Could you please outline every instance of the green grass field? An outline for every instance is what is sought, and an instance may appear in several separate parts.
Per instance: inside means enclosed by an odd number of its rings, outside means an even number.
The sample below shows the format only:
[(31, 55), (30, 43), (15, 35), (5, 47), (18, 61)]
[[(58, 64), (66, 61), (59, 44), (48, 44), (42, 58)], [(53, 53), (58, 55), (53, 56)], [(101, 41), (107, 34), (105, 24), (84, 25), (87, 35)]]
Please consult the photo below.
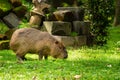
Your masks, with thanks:
[(16, 58), (15, 54), (10, 50), (4, 50), (0, 51), (0, 80), (120, 80), (120, 42), (119, 44), (120, 38), (120, 27), (112, 27), (108, 30), (110, 31), (109, 41), (108, 39), (108, 44), (103, 47), (94, 47), (90, 48), (86, 47), (76, 48), (78, 49), (71, 48), (67, 48), (69, 55), (68, 59), (64, 60), (58, 59), (56, 60), (51, 57), (50, 56), (48, 60), (45, 60), (39, 61), (37, 55), (28, 54), (26, 57), (28, 58), (28, 60), (21, 64), (16, 62), (17, 61)]

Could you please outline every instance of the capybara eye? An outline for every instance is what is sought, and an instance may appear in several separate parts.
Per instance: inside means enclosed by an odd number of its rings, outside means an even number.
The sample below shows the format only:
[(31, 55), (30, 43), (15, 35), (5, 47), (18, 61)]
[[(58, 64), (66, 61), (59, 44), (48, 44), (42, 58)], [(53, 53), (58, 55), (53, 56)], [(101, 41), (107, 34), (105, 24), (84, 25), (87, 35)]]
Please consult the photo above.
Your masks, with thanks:
[(58, 44), (60, 42), (56, 41), (55, 40), (55, 44)]

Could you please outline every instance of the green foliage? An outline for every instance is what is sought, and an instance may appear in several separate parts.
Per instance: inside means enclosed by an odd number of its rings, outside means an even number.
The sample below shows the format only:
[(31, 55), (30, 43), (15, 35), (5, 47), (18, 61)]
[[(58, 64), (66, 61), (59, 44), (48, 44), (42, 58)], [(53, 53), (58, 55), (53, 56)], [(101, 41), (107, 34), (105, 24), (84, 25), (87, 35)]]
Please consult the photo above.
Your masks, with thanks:
[(120, 42), (119, 40), (116, 44), (117, 47), (120, 48)]
[(62, 3), (62, 6), (65, 7), (69, 7), (69, 4), (66, 3)]
[(78, 33), (76, 32), (71, 32), (70, 36), (74, 36), (72, 37), (77, 36), (78, 36)]
[(12, 5), (10, 4), (8, 0), (0, 0), (0, 9), (4, 11), (5, 12), (12, 9)]
[(23, 19), (18, 27), (19, 28), (25, 28), (30, 27), (30, 26), (27, 20), (25, 19)]
[(8, 29), (7, 25), (3, 24), (5, 23), (0, 22), (0, 34), (4, 34), (9, 28)]
[(96, 44), (101, 45), (108, 43), (107, 42), (108, 37), (107, 39), (108, 33), (108, 28), (110, 25), (111, 19), (110, 18), (113, 14), (113, 6), (114, 0), (88, 0), (88, 6), (90, 11), (90, 15), (92, 23), (92, 27), (90, 28), (92, 28), (92, 32), (95, 36), (94, 41), (95, 39)]
[(33, 4), (32, 3), (25, 0), (21, 0), (23, 5), (26, 6), (28, 11), (31, 11), (33, 6)]

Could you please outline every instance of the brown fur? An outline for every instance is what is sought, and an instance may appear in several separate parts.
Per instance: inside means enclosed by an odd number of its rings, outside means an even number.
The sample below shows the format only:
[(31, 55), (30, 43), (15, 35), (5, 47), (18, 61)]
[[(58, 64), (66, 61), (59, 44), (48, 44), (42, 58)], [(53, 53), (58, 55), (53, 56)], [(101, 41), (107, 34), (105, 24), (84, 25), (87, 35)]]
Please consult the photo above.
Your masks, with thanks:
[(42, 32), (36, 29), (32, 28), (21, 28), (23, 29), (19, 29), (14, 32), (11, 38), (10, 43), (10, 48), (15, 52), (17, 57), (18, 57), (19, 60), (21, 60), (25, 59), (25, 55), (28, 53), (26, 52), (37, 53), (39, 56), (40, 61), (43, 57), (44, 56), (46, 60), (48, 56), (51, 56), (55, 58), (63, 58), (61, 59), (67, 58), (68, 54), (67, 56), (67, 52), (63, 44), (55, 39), (54, 37), (47, 32)]

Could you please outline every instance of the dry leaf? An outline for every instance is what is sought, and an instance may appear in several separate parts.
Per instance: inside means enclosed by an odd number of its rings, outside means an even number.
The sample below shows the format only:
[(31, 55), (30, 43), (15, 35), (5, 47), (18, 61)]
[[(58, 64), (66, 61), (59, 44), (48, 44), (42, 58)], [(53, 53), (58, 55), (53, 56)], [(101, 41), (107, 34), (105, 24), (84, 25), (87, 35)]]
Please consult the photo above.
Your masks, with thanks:
[(75, 75), (74, 77), (76, 80), (81, 78), (83, 76), (81, 75)]

